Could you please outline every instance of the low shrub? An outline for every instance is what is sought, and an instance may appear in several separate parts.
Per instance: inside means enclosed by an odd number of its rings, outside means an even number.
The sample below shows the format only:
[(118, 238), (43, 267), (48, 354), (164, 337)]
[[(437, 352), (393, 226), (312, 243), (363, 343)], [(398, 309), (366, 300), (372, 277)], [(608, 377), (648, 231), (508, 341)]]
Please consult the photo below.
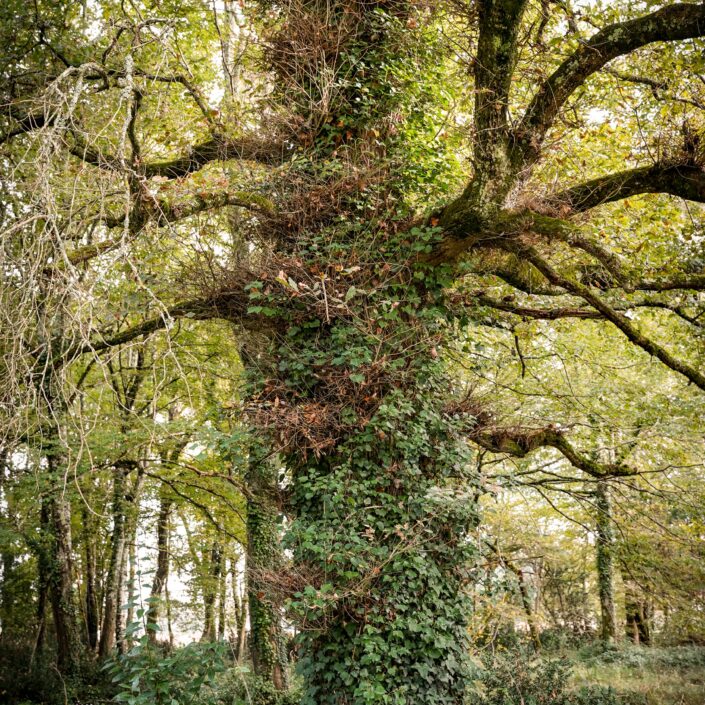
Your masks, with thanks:
[(468, 705), (516, 705), (520, 702), (524, 705), (620, 705), (612, 688), (585, 687), (576, 692), (569, 690), (569, 682), (571, 671), (570, 663), (565, 659), (541, 659), (523, 649), (519, 651), (503, 651), (485, 655), (482, 660), (482, 666), (477, 676), (474, 690), (469, 696)]

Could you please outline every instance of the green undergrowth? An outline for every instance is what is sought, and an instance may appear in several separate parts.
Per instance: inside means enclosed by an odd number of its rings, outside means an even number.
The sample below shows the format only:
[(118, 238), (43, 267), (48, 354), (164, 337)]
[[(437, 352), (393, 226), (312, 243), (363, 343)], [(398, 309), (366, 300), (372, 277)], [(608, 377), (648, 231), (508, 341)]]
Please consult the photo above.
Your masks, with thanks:
[(674, 647), (641, 647), (627, 646), (603, 649), (591, 646), (566, 654), (573, 666), (571, 684), (575, 689), (587, 686), (609, 686), (614, 689), (620, 701), (626, 705), (705, 705), (705, 647), (688, 646)]

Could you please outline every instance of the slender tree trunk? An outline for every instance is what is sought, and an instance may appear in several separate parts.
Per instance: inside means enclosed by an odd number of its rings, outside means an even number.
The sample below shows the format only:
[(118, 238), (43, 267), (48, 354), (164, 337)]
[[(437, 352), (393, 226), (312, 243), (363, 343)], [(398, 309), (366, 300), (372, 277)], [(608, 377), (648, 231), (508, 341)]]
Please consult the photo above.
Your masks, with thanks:
[(140, 464), (136, 464), (136, 473), (133, 485), (129, 486), (125, 499), (124, 535), (125, 539), (120, 576), (120, 592), (121, 598), (120, 605), (124, 604), (123, 596), (128, 605), (126, 614), (119, 610), (116, 615), (116, 646), (121, 653), (127, 651), (126, 626), (134, 620), (134, 587), (136, 556), (136, 538), (139, 515), (139, 504), (144, 476), (143, 468)]
[(226, 560), (223, 554), (223, 547), (221, 546), (221, 562), (219, 579), (218, 598), (218, 622), (217, 637), (221, 642), (225, 639), (227, 607), (227, 579)]
[(155, 574), (153, 579), (149, 601), (149, 611), (147, 617), (149, 639), (154, 643), (157, 639), (157, 629), (161, 612), (161, 605), (162, 595), (168, 579), (169, 569), (169, 524), (173, 500), (163, 491), (160, 495), (160, 505), (157, 523), (157, 561)]
[(245, 596), (241, 597), (238, 582), (238, 573), (237, 568), (238, 558), (234, 557), (231, 560), (231, 580), (233, 596), (235, 618), (236, 640), (236, 658), (238, 662), (242, 662), (246, 656), (247, 636), (247, 626), (248, 616), (247, 611), (248, 601)]
[(46, 623), (49, 582), (49, 577), (51, 570), (51, 564), (49, 558), (49, 548), (47, 539), (49, 535), (49, 517), (47, 500), (42, 499), (40, 510), (40, 533), (41, 537), (37, 551), (38, 573), (37, 627), (37, 631), (34, 649), (34, 654), (42, 654), (45, 645)]
[(95, 523), (84, 503), (82, 512), (84, 555), (84, 583), (85, 587), (84, 602), (86, 629), (86, 638), (90, 650), (95, 651), (97, 647), (99, 622), (97, 593), (96, 588), (96, 577), (95, 536)]
[[(4, 549), (1, 556), (2, 574), (0, 585), (0, 642), (7, 639), (10, 632), (10, 625), (14, 609), (15, 595), (12, 584), (12, 580), (15, 568), (16, 558), (11, 546), (3, 543)], [(4, 449), (0, 451), (0, 511), (6, 516), (2, 518), (9, 520), (12, 510), (10, 499), (6, 494), (3, 487), (3, 481), (5, 477), (7, 454)]]
[(287, 686), (286, 654), (278, 607), (267, 591), (264, 571), (276, 570), (281, 561), (281, 549), (279, 541), (277, 520), (278, 512), (273, 500), (274, 492), (276, 487), (272, 469), (269, 464), (251, 461), (247, 481), (251, 493), (247, 503), (247, 539), (246, 570), (250, 624), (249, 650), (255, 673), (273, 684), (277, 690), (284, 690)]
[(651, 645), (650, 611), (649, 606), (632, 591), (628, 588), (625, 600), (626, 624), (626, 633), (627, 637), (632, 643), (647, 646)]
[(49, 578), (49, 595), (51, 603), (55, 634), (57, 643), (57, 666), (62, 673), (70, 673), (76, 670), (78, 664), (79, 644), (80, 643), (73, 580), (73, 571), (71, 529), (71, 515), (70, 504), (60, 490), (51, 498), (49, 506), (49, 515), (53, 546), (52, 569)]
[[(136, 586), (136, 538), (134, 533), (128, 543), (128, 575), (127, 588), (128, 608), (127, 612), (126, 625), (131, 625), (135, 620), (136, 609), (135, 609), (137, 597)], [(131, 642), (128, 640), (127, 646), (131, 647)]]
[(13, 612), (14, 598), (12, 588), (12, 580), (15, 564), (15, 555), (9, 551), (4, 551), (2, 555), (2, 581), (0, 584), (0, 642), (8, 637), (10, 620)]
[(115, 646), (118, 612), (120, 607), (123, 559), (125, 548), (125, 515), (124, 506), (126, 478), (129, 468), (119, 466), (114, 468), (113, 485), (113, 502), (112, 506), (113, 526), (111, 537), (111, 548), (107, 576), (105, 583), (105, 589), (103, 615), (98, 652), (101, 659), (106, 658)]
[(118, 567), (117, 593), (115, 617), (114, 636), (114, 645), (118, 653), (124, 653), (126, 649), (124, 641), (125, 626), (126, 622), (124, 608), (127, 596), (126, 590), (127, 555), (127, 536), (125, 536), (123, 549), (120, 563)]
[(617, 639), (616, 612), (614, 593), (613, 528), (609, 488), (606, 482), (601, 480), (597, 482), (595, 495), (597, 536), (596, 545), (596, 557), (599, 595), (601, 612), (600, 627), (600, 635), (603, 642), (612, 643)]
[(522, 605), (526, 614), (530, 637), (535, 649), (538, 651), (541, 649), (541, 642), (539, 632), (536, 621), (536, 617), (532, 601), (524, 572), (521, 568), (518, 568), (517, 576)]
[(240, 600), (239, 623), (238, 643), (237, 652), (238, 661), (241, 662), (245, 659), (247, 647), (248, 637), (247, 625), (249, 613), (248, 612), (248, 600), (244, 598)]
[(205, 579), (203, 590), (204, 616), (204, 625), (201, 637), (201, 642), (214, 642), (216, 638), (215, 606), (219, 590), (222, 565), (222, 549), (220, 543), (220, 537), (216, 537), (213, 542), (210, 552), (210, 557), (208, 563), (208, 573)]
[(529, 589), (523, 569), (503, 555), (495, 544), (489, 541), (485, 543), (497, 556), (502, 564), (516, 576), (520, 596), (523, 608), (527, 618), (527, 623), (531, 640), (536, 650), (540, 650), (541, 646), (540, 637), (534, 608)]
[(173, 650), (175, 642), (172, 624), (171, 601), (168, 587), (168, 583), (165, 583), (164, 588), (166, 617), (167, 623), (168, 641), (170, 650)]

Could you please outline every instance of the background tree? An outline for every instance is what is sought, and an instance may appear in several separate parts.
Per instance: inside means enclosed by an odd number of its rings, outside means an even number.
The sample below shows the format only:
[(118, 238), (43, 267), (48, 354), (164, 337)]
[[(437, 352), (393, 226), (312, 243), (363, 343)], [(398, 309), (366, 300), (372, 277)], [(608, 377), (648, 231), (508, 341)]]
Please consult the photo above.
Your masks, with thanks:
[[(39, 609), (49, 599), (61, 670), (73, 671), (80, 658), (72, 517), (82, 486), (69, 480), (88, 464), (93, 433), (81, 404), (102, 408), (84, 389), (113, 390), (111, 422), (123, 415), (123, 438), (140, 417), (128, 396), (137, 371), (118, 368), (146, 339), (165, 340), (157, 380), (144, 387), (153, 406), (182, 384), (190, 412), (221, 429), (223, 402), (242, 402), (238, 421), (247, 425), (266, 454), (281, 460), (285, 476), (266, 476), (271, 539), (275, 513), (285, 516), (290, 564), (249, 572), (267, 583), (250, 596), (251, 619), (265, 605), (274, 620), (285, 598), (297, 629), (305, 702), (462, 702), (468, 681), (466, 627), (479, 498), (492, 482), (535, 491), (550, 504), (563, 491), (571, 509), (595, 500), (594, 483), (644, 494), (649, 472), (692, 463), (698, 444), (688, 451), (705, 382), (702, 372), (700, 212), (704, 183), (701, 143), (703, 5), (651, 3), (637, 11), (628, 2), (573, 10), (567, 4), (513, 0), (435, 3), (296, 0), (286, 4), (259, 2), (214, 11), (206, 3), (63, 5), (37, 3), (29, 14), (11, 2), (5, 10), (4, 129), (3, 307), (20, 321), (2, 333), (4, 455), (13, 464), (28, 464), (42, 484), (41, 539), (35, 543)], [(260, 478), (189, 463), (195, 477), (164, 472), (152, 447), (164, 424), (150, 412), (153, 428), (124, 455), (105, 448), (106, 469), (130, 459), (130, 472), (166, 485), (185, 502), (179, 516), (205, 605), (203, 636), (212, 638), (223, 573), (223, 535), (238, 536), (211, 508), (215, 499), (232, 509), (249, 500), (249, 537), (263, 498), (248, 487)], [(139, 528), (139, 514), (127, 520), (123, 475), (96, 484), (114, 498), (109, 577), (102, 585), (104, 655), (113, 636), (110, 598), (119, 595), (125, 572), (124, 544)], [(201, 330), (233, 368), (236, 348), (247, 379), (237, 392), (210, 370)], [(527, 619), (531, 601), (522, 564), (504, 562), (515, 575)], [(589, 585), (583, 580), (582, 624), (590, 628)], [(283, 687), (270, 659), (254, 659)], [(660, 402), (647, 409), (636, 390)], [(590, 532), (606, 510), (592, 511)], [(631, 414), (614, 433), (613, 420)]]

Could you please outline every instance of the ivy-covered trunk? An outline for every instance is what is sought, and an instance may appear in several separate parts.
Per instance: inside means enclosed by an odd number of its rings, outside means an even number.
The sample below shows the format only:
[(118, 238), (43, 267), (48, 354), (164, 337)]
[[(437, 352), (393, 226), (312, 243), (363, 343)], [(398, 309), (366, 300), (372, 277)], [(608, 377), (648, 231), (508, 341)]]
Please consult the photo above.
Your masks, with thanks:
[[(266, 39), (265, 53), (278, 80), (272, 99), (292, 113), (302, 154), (291, 166), (281, 193), (280, 212), (263, 224), (268, 237), (278, 238), (280, 256), (264, 265), (249, 287), (250, 315), (260, 316), (270, 341), (252, 368), (252, 395), (248, 403), (254, 427), (266, 430), (267, 442), (280, 450), (291, 479), (285, 488), (290, 522), (284, 541), (293, 558), (290, 571), (279, 570), (260, 594), (287, 594), (290, 616), (298, 631), (298, 666), (303, 676), (305, 705), (462, 704), (467, 684), (466, 600), (464, 593), (476, 505), (464, 435), (472, 422), (473, 408), (451, 390), (441, 353), (453, 321), (443, 293), (451, 280), (451, 269), (431, 261), (439, 236), (438, 220), (415, 224), (409, 194), (424, 193), (423, 180), (434, 177), (415, 168), (429, 146), (420, 136), (436, 129), (424, 111), (434, 97), (433, 65), (445, 51), (432, 34), (417, 33), (411, 3), (394, 0), (367, 3), (302, 0), (289, 4), (280, 24)], [(258, 550), (255, 528), (272, 519), (263, 505), (251, 502), (248, 520), (249, 551)], [(271, 644), (259, 623), (260, 593), (250, 594), (252, 644)]]
[[(476, 490), (464, 435), (474, 412), (463, 398), (449, 399), (449, 383), (438, 351), (446, 324), (443, 295), (433, 272), (420, 265), (417, 276), (404, 277), (348, 303), (345, 315), (327, 321), (279, 289), (263, 287), (261, 293), (283, 316), (292, 315), (291, 326), (273, 342), (272, 366), (254, 398), (257, 424), (274, 431), (291, 474), (288, 508), (292, 520), (284, 540), (293, 557), (292, 570), (254, 573), (266, 586), (259, 594), (256, 579), (251, 582), (250, 603), (253, 647), (270, 649), (269, 659), (275, 655), (271, 622), (261, 623), (263, 596), (284, 591), (290, 596), (290, 614), (299, 629), (299, 668), (304, 677), (306, 705), (381, 703), (462, 703), (466, 689), (468, 645), (465, 628), (469, 607), (463, 590), (474, 549), (468, 534), (476, 519)], [(256, 565), (272, 566), (271, 557), (260, 561), (258, 552), (268, 549), (261, 539), (270, 540), (273, 515), (265, 503), (251, 500), (248, 515), (248, 546)], [(342, 282), (331, 279), (328, 296), (340, 301)], [(256, 486), (251, 474), (248, 485), (251, 492)], [(407, 297), (402, 311), (398, 304), (401, 296)]]
[(611, 505), (608, 485), (605, 480), (597, 481), (595, 495), (597, 537), (596, 544), (598, 587), (600, 603), (600, 635), (603, 641), (610, 643), (614, 641), (617, 635), (616, 618), (616, 609), (614, 595), (614, 544)]
[[(270, 589), (272, 577), (282, 564), (281, 547), (279, 541), (279, 510), (276, 503), (276, 476), (272, 467), (266, 460), (260, 461), (253, 456), (247, 475), (247, 482), (250, 493), (247, 503), (247, 593), (250, 627), (249, 648), (255, 674), (281, 691), (288, 687), (287, 655), (281, 621), (279, 593)], [(245, 614), (242, 610), (241, 617), (243, 626)]]
[(301, 464), (296, 473), (293, 505), (297, 517), (287, 537), (302, 584), (291, 604), (301, 626), (301, 669), (306, 683), (306, 704), (381, 703), (462, 703), (467, 682), (466, 662), (468, 649), (465, 626), (469, 608), (463, 593), (472, 546), (468, 540), (468, 529), (474, 518), (472, 494), (449, 489), (453, 477), (462, 471), (464, 461), (446, 415), (434, 402), (433, 389), (421, 383), (386, 395), (370, 418), (359, 418), (357, 431), (349, 430), (333, 452)]

